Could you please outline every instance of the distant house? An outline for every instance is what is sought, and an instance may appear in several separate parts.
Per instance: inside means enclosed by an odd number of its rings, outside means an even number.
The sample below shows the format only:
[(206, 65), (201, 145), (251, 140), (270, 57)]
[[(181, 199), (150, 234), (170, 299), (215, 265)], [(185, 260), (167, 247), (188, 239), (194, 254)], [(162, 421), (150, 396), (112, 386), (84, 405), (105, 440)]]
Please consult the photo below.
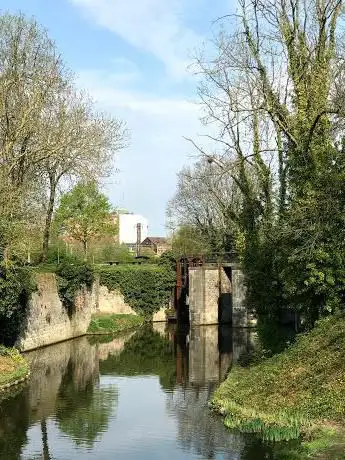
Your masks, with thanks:
[(171, 249), (171, 245), (168, 240), (167, 238), (161, 237), (148, 237), (143, 240), (141, 244), (141, 248), (144, 252), (145, 250), (151, 252), (152, 252), (156, 255), (159, 256), (163, 253)]

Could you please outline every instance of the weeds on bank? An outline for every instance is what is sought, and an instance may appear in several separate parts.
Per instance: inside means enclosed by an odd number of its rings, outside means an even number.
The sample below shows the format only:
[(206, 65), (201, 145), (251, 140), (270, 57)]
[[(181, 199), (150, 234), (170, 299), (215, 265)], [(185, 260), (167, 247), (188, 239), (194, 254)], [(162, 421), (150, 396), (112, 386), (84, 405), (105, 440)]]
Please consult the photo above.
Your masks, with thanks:
[(1, 345), (0, 346), (0, 387), (24, 377), (28, 371), (28, 365), (26, 361), (20, 354), (16, 349), (11, 348), (7, 348)]
[(213, 408), (224, 415), (224, 424), (230, 428), (244, 432), (257, 433), (264, 439), (278, 441), (301, 437), (307, 441), (305, 445), (308, 451), (322, 450), (336, 442), (338, 428), (327, 429), (330, 425), (336, 427), (342, 423), (345, 417), (345, 319), (341, 317), (330, 317), (320, 321), (311, 332), (299, 336), (294, 344), (285, 351), (247, 369), (234, 367), (227, 379), (215, 393), (212, 403)]

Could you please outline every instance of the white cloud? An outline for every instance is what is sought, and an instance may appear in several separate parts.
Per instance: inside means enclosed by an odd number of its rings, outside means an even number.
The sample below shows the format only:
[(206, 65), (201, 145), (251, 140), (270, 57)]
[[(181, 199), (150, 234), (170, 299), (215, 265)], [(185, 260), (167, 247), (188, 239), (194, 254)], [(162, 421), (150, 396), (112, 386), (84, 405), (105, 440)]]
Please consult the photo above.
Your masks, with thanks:
[(184, 164), (190, 161), (195, 152), (192, 146), (185, 140), (183, 136), (195, 138), (201, 128), (199, 120), (200, 114), (198, 106), (181, 98), (162, 97), (129, 88), (132, 86), (124, 84), (115, 85), (119, 78), (118, 74), (111, 74), (104, 71), (84, 71), (79, 74), (79, 86), (87, 89), (102, 109), (126, 121), (131, 132), (131, 146), (120, 154), (117, 166), (121, 172), (106, 183), (106, 189), (114, 204), (142, 214), (149, 219), (153, 233), (163, 234), (165, 222), (165, 211), (167, 203), (174, 193), (176, 182), (176, 174)]
[(188, 53), (201, 44), (202, 38), (190, 28), (184, 26), (182, 19), (185, 4), (184, 0), (69, 0), (75, 5), (83, 9), (89, 17), (99, 25), (115, 33), (128, 43), (157, 57), (165, 66), (169, 74), (177, 79), (186, 76), (186, 68), (189, 63)]
[[(180, 98), (166, 98), (157, 96), (153, 94), (148, 94), (130, 89), (127, 89), (127, 83), (130, 83), (134, 77), (132, 73), (110, 73), (106, 71), (98, 71), (92, 70), (80, 72), (78, 79), (79, 85), (88, 90), (97, 101), (105, 108), (112, 110), (120, 109), (129, 111), (143, 115), (175, 116), (180, 119), (185, 116), (195, 119), (199, 115), (197, 106), (191, 102)], [(135, 78), (140, 78), (136, 74)]]

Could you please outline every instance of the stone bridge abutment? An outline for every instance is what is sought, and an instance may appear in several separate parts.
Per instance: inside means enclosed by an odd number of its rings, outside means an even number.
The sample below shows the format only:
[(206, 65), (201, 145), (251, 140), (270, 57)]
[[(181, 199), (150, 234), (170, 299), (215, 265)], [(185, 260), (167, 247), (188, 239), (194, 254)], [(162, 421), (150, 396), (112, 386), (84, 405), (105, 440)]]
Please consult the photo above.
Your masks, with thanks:
[(188, 280), (189, 316), (191, 326), (200, 325), (230, 323), (235, 327), (245, 327), (248, 325), (247, 316), (247, 310), (245, 300), (246, 292), (243, 272), (237, 264), (206, 264), (189, 267)]

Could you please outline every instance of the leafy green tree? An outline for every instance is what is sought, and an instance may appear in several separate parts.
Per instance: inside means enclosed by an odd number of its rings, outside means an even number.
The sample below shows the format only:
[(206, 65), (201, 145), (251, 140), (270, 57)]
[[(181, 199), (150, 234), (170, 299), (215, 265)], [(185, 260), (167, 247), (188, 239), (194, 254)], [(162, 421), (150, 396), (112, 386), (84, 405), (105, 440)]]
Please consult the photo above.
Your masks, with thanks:
[(112, 231), (115, 234), (116, 229), (110, 218), (111, 206), (107, 197), (99, 191), (96, 182), (79, 182), (71, 191), (64, 194), (61, 199), (59, 208), (56, 213), (55, 219), (60, 233), (83, 244), (84, 256), (87, 260), (88, 252), (88, 247), (91, 241), (98, 239), (103, 236), (109, 235)]

